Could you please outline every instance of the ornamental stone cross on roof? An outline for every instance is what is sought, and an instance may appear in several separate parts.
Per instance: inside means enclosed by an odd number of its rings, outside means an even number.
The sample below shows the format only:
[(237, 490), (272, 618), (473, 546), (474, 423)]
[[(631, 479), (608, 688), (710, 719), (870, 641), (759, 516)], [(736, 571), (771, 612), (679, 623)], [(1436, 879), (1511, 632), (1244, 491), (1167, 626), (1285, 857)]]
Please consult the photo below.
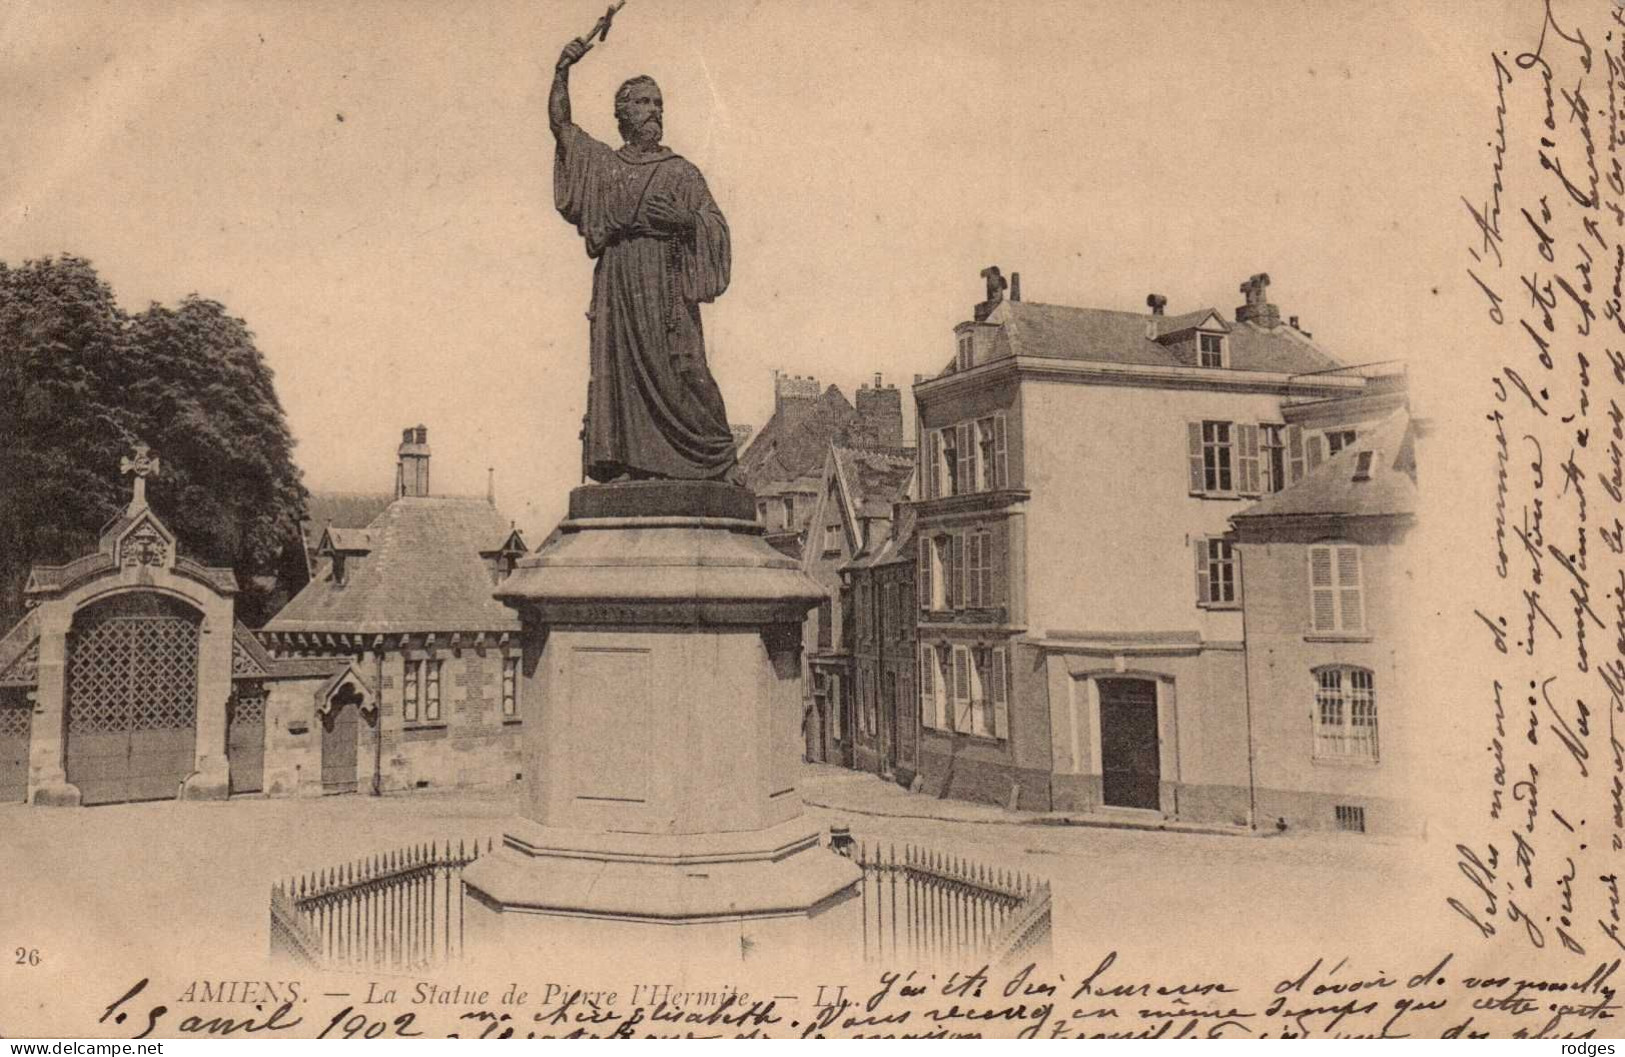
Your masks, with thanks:
[(137, 510), (146, 507), (145, 486), (147, 477), (160, 475), (160, 461), (145, 443), (138, 442), (133, 445), (133, 458), (126, 456), (121, 459), (120, 468), (121, 474), (135, 474), (134, 491), (130, 510)]

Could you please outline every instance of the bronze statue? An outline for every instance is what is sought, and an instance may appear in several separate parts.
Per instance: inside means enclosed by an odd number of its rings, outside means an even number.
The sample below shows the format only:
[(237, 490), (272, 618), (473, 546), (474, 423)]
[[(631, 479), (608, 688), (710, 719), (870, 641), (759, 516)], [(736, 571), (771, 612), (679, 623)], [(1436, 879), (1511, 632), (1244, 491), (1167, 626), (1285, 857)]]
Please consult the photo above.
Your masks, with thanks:
[(663, 101), (657, 84), (647, 76), (631, 77), (615, 94), (615, 113), (624, 145), (615, 150), (593, 138), (571, 121), (568, 72), (604, 33), (595, 31), (566, 45), (558, 60), (549, 100), (549, 120), (556, 142), (555, 207), (585, 240), (588, 256), (596, 260), (590, 317), (591, 375), (583, 437), (583, 473), (595, 481), (654, 478), (704, 480), (731, 479), (736, 471), (735, 445), (721, 394), (708, 368), (699, 305), (721, 296), (730, 281), (730, 244), (727, 224), (697, 168), (662, 145)]

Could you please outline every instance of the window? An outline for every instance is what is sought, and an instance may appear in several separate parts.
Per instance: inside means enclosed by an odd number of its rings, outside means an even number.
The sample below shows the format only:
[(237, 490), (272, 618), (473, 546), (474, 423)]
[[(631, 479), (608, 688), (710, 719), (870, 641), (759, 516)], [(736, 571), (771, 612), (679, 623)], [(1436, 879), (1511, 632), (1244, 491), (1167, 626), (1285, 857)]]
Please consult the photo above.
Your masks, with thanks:
[(784, 518), (783, 527), (788, 530), (794, 526), (794, 500), (792, 496), (787, 496), (782, 499)]
[(1358, 453), (1355, 471), (1352, 480), (1357, 481), (1365, 481), (1370, 480), (1375, 453), (1373, 450), (1365, 450)]
[(919, 651), (919, 667), (918, 682), (920, 691), (921, 721), (925, 727), (940, 730), (950, 729), (947, 712), (947, 681), (944, 675), (942, 655), (944, 651), (933, 645), (921, 644)]
[[(1275, 493), (1300, 479), (1306, 472), (1305, 438), (1300, 426), (1211, 421), (1187, 422), (1189, 474), (1188, 489), (1192, 495), (1246, 496)], [(1321, 438), (1310, 437), (1308, 470), (1319, 464), (1315, 446)]]
[(1199, 367), (1223, 367), (1223, 335), (1202, 333), (1199, 336)]
[(1314, 632), (1361, 632), (1365, 630), (1360, 552), (1357, 546), (1346, 544), (1317, 544), (1309, 547), (1309, 563), (1311, 598), (1311, 627)]
[(1199, 538), (1194, 543), (1197, 560), (1196, 572), (1198, 604), (1205, 607), (1232, 608), (1238, 605), (1241, 599), (1240, 569), (1232, 541), (1221, 538)]
[(1203, 490), (1207, 492), (1233, 492), (1231, 424), (1227, 422), (1208, 421), (1201, 424), (1201, 444), (1203, 479)]
[(505, 718), (515, 718), (518, 714), (518, 677), (519, 659), (514, 657), (503, 658), (502, 707), (502, 713)]
[(969, 552), (966, 582), (966, 608), (986, 608), (994, 605), (992, 578), (992, 534), (983, 530), (966, 535), (966, 542)]
[(1261, 471), (1261, 491), (1266, 494), (1280, 492), (1287, 484), (1287, 452), (1284, 426), (1266, 424), (1259, 427), (1261, 439), (1260, 467)]
[(1316, 670), (1314, 758), (1374, 762), (1378, 761), (1378, 723), (1373, 676), (1368, 669), (1343, 666), (1332, 666)]
[(975, 423), (974, 430), (978, 451), (978, 476), (974, 486), (977, 491), (999, 490), (1008, 487), (1008, 465), (1006, 422), (1004, 414), (1000, 412), (994, 415), (982, 418)]
[(403, 720), (409, 723), (419, 721), (419, 708), (423, 662), (419, 660), (406, 660), (403, 678)]
[(977, 483), (980, 475), (979, 464), (979, 449), (976, 442), (974, 426), (970, 423), (961, 423), (953, 429), (958, 435), (955, 447), (959, 462), (958, 468), (955, 474), (955, 494), (967, 494), (978, 490)]
[(429, 722), (438, 722), (441, 718), (441, 706), (440, 679), (442, 662), (438, 660), (429, 660), (424, 665), (425, 682), (424, 703), (424, 719)]
[(824, 526), (824, 533), (823, 552), (825, 556), (840, 554), (842, 549), (842, 531), (841, 526), (838, 521)]
[(1325, 435), (1328, 457), (1334, 456), (1346, 447), (1352, 446), (1357, 438), (1354, 430), (1338, 430), (1336, 431), (1328, 431)]
[(958, 339), (956, 365), (959, 371), (969, 370), (974, 364), (974, 352), (973, 339), (970, 333), (960, 334)]
[(959, 431), (955, 428), (940, 430), (936, 435), (940, 440), (941, 462), (941, 496), (953, 496), (961, 493), (959, 478), (960, 464), (957, 444)]

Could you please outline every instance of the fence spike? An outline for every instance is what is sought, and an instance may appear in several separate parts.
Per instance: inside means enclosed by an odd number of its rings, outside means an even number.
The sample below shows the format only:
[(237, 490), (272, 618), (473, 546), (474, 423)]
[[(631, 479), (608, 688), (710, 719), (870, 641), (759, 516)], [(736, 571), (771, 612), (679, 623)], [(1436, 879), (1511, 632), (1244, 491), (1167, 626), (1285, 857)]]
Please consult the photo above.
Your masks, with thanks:
[(465, 851), (464, 840), (460, 837), (458, 845), (458, 858), (462, 859), (465, 855)]

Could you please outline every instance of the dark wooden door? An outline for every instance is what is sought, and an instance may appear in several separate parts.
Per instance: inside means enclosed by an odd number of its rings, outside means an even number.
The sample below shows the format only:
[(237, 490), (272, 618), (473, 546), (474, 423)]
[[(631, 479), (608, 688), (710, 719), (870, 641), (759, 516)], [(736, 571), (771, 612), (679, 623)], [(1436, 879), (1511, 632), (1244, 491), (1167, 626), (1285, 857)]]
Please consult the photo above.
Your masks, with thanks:
[(1159, 809), (1160, 764), (1156, 686), (1155, 681), (1136, 679), (1106, 679), (1099, 682), (1103, 786), (1103, 799), (1107, 806)]
[(336, 699), (329, 711), (322, 716), (322, 777), (324, 794), (354, 793), (357, 788), (357, 742), (358, 738), (357, 709), (353, 704)]
[(229, 703), (227, 748), (230, 777), (230, 789), (233, 794), (260, 792), (263, 788), (266, 690), (250, 683), (242, 683), (235, 688)]
[(68, 781), (79, 788), (84, 805), (177, 798), (183, 781), (195, 769), (198, 621), (194, 615), (169, 612), (167, 600), (134, 596), (103, 604), (76, 620), (69, 647), (65, 768)]
[(32, 710), (23, 691), (0, 690), (0, 802), (23, 801), (27, 795), (31, 721)]

